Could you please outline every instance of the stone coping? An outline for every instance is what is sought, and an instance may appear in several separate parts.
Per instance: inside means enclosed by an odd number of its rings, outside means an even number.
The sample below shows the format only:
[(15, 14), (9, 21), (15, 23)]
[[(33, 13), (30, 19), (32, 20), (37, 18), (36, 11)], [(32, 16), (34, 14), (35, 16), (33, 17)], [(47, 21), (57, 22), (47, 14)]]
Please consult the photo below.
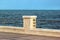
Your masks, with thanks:
[(56, 32), (60, 32), (60, 30), (54, 29), (48, 29), (38, 28), (36, 30), (40, 31), (38, 30), (47, 31)]
[(37, 18), (37, 16), (23, 16), (23, 18)]
[(0, 28), (8, 28), (19, 29), (23, 29), (23, 27), (19, 27), (11, 26), (0, 26)]

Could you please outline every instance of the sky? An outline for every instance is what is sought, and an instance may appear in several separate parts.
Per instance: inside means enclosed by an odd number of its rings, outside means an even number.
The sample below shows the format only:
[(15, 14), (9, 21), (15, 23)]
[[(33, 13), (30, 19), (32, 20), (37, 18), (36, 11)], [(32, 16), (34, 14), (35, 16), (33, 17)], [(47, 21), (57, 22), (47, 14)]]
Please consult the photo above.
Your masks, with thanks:
[(0, 0), (0, 9), (19, 9), (24, 10), (22, 9), (27, 10), (60, 10), (60, 0)]

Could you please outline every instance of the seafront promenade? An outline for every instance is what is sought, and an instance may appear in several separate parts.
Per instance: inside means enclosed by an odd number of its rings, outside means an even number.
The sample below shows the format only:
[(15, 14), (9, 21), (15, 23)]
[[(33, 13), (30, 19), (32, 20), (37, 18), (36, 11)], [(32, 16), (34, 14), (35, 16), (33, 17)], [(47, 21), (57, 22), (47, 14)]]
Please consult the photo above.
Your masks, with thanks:
[(23, 16), (23, 27), (19, 27), (11, 26), (0, 26), (0, 40), (60, 40), (60, 30), (50, 29), (48, 29), (36, 28), (36, 20), (37, 16)]
[(20, 34), (24, 34), (35, 35), (39, 35), (42, 36), (40, 35), (45, 36), (49, 36), (56, 37), (60, 37), (60, 30), (50, 29), (48, 29), (36, 28), (36, 20), (37, 16), (22, 16), (23, 20), (23, 27), (19, 27), (11, 26), (0, 26), (0, 32), (7, 32)]

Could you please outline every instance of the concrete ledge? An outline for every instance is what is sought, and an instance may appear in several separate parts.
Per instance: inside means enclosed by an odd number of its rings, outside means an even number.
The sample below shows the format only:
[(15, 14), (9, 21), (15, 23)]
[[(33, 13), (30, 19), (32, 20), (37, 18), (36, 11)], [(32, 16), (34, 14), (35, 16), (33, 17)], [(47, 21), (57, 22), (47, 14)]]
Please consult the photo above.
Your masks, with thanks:
[(0, 32), (6, 32), (17, 33), (24, 33), (25, 31), (23, 27), (19, 27), (7, 26), (0, 26)]
[(40, 31), (39, 30), (45, 31), (56, 32), (60, 32), (60, 30), (53, 29), (49, 29), (37, 28), (36, 30)]
[(5, 26), (1, 26), (0, 28), (0, 32), (8, 32), (15, 33), (24, 34), (37, 35), (49, 36), (56, 37), (60, 37), (60, 30), (55, 30), (45, 29), (41, 29), (31, 30), (25, 31), (25, 29), (21, 27), (11, 27)]

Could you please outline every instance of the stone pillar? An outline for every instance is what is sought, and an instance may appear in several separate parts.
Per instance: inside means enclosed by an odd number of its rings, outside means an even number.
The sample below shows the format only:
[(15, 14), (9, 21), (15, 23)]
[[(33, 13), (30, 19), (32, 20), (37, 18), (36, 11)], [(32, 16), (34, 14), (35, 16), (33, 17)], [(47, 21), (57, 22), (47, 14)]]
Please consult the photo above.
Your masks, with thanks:
[(36, 20), (37, 16), (23, 16), (23, 26), (25, 30), (32, 30), (36, 29)]

